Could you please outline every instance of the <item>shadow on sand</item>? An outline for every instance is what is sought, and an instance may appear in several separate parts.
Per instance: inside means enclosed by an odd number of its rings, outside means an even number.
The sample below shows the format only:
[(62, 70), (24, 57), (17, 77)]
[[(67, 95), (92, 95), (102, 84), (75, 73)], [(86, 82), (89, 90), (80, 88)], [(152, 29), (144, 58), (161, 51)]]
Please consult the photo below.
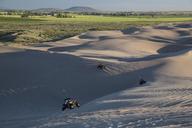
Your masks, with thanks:
[(0, 54), (0, 80), (1, 82), (0, 93), (5, 92), (4, 95), (0, 95), (0, 102), (1, 106), (0, 112), (2, 118), (12, 115), (12, 116), (27, 115), (40, 113), (55, 112), (59, 111), (64, 98), (67, 96), (72, 97), (79, 99), (80, 103), (83, 104), (100, 97), (119, 91), (129, 88), (132, 88), (138, 86), (138, 82), (141, 76), (146, 77), (147, 80), (152, 81), (155, 79), (153, 74), (157, 68), (162, 65), (158, 65), (144, 69), (142, 69), (114, 76), (109, 76), (102, 72), (97, 70), (95, 64), (91, 64), (91, 63), (82, 59), (71, 55), (59, 54), (51, 54), (46, 52), (30, 51), (26, 51), (24, 52), (10, 53)]

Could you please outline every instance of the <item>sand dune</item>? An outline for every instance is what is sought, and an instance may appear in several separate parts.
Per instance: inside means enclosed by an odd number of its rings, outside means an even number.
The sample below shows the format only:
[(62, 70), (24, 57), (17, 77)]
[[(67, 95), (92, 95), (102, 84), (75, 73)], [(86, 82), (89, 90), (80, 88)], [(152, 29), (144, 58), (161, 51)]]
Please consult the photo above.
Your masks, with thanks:
[[(97, 31), (84, 33), (74, 37), (55, 42), (46, 42), (38, 45), (28, 46), (12, 46), (10, 47), (0, 46), (0, 78), (1, 82), (0, 91), (0, 125), (4, 128), (18, 128), (22, 127), (31, 128), (45, 128), (49, 127), (56, 128), (65, 127), (74, 128), (78, 127), (87, 128), (95, 127), (99, 128), (126, 127), (190, 127), (192, 120), (192, 67), (192, 41), (191, 43), (192, 32), (191, 23), (187, 24), (171, 25), (160, 25), (152, 27), (131, 27), (125, 30), (119, 31), (105, 31), (101, 32)], [(80, 109), (61, 113), (61, 105), (66, 96), (74, 97), (78, 99), (82, 105)], [(142, 86), (137, 83), (141, 77), (148, 81), (147, 85)], [(102, 63), (107, 67), (103, 70), (98, 70), (97, 65)]]

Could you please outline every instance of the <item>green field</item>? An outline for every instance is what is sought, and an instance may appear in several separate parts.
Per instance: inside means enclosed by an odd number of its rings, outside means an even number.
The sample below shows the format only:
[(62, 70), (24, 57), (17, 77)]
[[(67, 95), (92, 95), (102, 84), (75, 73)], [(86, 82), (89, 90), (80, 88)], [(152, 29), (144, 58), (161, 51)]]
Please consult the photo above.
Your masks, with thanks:
[(153, 25), (161, 23), (165, 23), (188, 22), (192, 22), (192, 17), (180, 17), (176, 16), (172, 17), (168, 17), (164, 16), (164, 17), (139, 16), (125, 17), (103, 16), (81, 15), (74, 14), (75, 18), (58, 18), (51, 16), (34, 16), (27, 18), (20, 18), (22, 17), (16, 15), (6, 16), (0, 16), (0, 43), (8, 44), (13, 43), (27, 44), (40, 43), (46, 41), (51, 41), (58, 40), (76, 35), (81, 33), (84, 32), (92, 30), (116, 30), (125, 29), (129, 27), (127, 26), (134, 25), (140, 26), (147, 25)]

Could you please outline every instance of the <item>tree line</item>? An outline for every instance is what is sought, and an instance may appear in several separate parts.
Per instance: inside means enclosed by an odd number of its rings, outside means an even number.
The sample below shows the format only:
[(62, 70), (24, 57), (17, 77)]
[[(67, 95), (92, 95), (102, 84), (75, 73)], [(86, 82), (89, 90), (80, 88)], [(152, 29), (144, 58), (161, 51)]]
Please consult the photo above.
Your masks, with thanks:
[(152, 17), (165, 16), (184, 16), (182, 17), (192, 16), (192, 12), (191, 11), (181, 12), (133, 12), (135, 11), (129, 12), (62, 12), (64, 11), (58, 12), (59, 11), (53, 12), (36, 12), (32, 11), (16, 10), (7, 10), (5, 11), (0, 11), (0, 15), (19, 15), (23, 18), (26, 18), (32, 16), (53, 16), (59, 18), (74, 18), (76, 17), (72, 14), (85, 15), (89, 15), (106, 16), (148, 16)]
[(76, 17), (67, 12), (48, 12), (50, 13), (43, 12), (39, 12), (25, 11), (0, 11), (0, 15), (20, 15), (21, 18), (26, 18), (34, 16), (53, 16), (59, 18), (74, 18)]

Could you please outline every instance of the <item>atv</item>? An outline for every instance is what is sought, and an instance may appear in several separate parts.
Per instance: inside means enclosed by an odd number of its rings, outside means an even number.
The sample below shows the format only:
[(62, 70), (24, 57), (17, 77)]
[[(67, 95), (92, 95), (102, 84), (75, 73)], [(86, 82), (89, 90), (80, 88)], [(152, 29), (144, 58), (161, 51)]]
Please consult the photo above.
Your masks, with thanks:
[(80, 105), (77, 100), (69, 98), (67, 98), (66, 100), (65, 98), (65, 103), (63, 104), (62, 111), (66, 110), (67, 109), (74, 109), (75, 107), (79, 108), (80, 106)]

